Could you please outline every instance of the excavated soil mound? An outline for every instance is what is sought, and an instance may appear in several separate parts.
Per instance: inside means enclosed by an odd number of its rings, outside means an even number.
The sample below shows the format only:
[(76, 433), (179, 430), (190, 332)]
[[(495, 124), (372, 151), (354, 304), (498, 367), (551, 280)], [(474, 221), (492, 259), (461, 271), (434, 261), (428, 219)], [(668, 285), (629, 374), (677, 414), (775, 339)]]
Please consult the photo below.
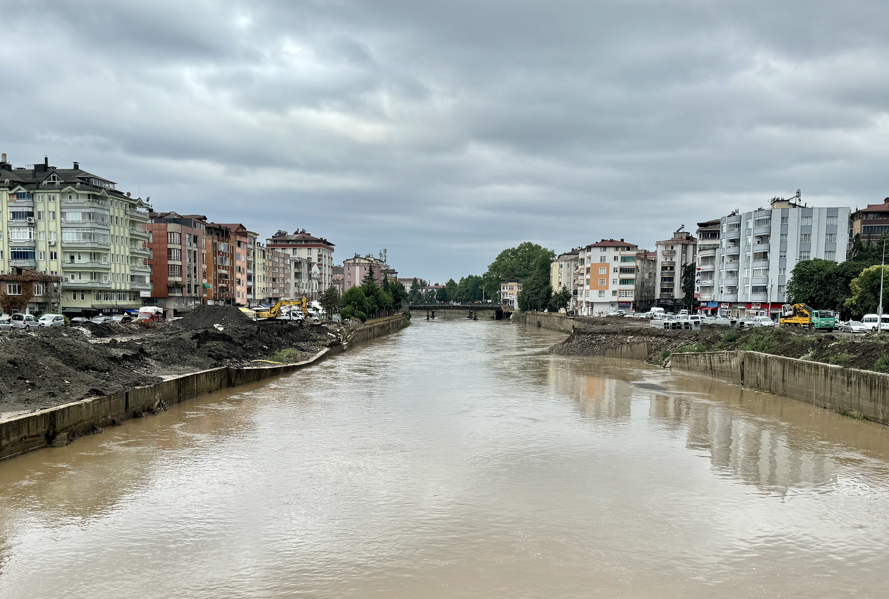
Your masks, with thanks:
[(180, 320), (174, 322), (173, 327), (188, 330), (200, 330), (209, 329), (218, 324), (225, 328), (235, 327), (244, 328), (255, 324), (247, 316), (234, 306), (199, 306), (190, 312)]

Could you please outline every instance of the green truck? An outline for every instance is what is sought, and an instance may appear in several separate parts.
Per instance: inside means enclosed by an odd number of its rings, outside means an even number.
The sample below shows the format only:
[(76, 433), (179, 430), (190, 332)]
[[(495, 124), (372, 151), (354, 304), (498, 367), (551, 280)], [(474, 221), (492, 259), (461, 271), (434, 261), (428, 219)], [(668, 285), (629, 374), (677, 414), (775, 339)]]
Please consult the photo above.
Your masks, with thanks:
[(782, 327), (795, 327), (827, 331), (833, 331), (836, 326), (836, 320), (835, 313), (830, 310), (816, 310), (805, 304), (795, 304), (793, 305), (785, 304), (782, 308), (780, 323)]

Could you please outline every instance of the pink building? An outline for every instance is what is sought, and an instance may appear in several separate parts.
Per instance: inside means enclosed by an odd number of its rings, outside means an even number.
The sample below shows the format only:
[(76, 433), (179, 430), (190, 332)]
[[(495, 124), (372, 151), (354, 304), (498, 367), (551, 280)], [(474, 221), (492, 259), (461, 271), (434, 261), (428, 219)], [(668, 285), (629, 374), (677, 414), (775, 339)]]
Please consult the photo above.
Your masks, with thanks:
[(345, 260), (343, 264), (343, 292), (348, 291), (350, 288), (361, 285), (369, 270), (372, 264), (374, 272), (374, 278), (378, 285), (381, 285), (384, 277), (384, 273), (388, 270), (388, 266), (378, 259), (371, 256), (361, 257), (357, 255), (355, 257)]

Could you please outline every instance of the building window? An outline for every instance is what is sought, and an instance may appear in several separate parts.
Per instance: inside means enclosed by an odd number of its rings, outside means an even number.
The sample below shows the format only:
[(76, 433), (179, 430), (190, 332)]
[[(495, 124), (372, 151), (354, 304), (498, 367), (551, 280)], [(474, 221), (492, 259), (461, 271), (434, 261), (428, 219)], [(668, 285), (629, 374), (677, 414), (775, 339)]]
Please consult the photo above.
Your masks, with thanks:
[(804, 233), (800, 235), (800, 242), (803, 243), (809, 243), (811, 240), (811, 234), (807, 233)]
[(780, 233), (780, 241), (782, 242), (786, 242), (788, 238), (787, 234), (782, 233), (781, 235)]
[(830, 216), (826, 217), (826, 224), (829, 225), (837, 225), (838, 223), (838, 217), (836, 216)]
[(613, 291), (612, 292), (612, 297), (616, 297), (617, 295), (617, 291), (615, 290)]
[(802, 216), (800, 220), (800, 224), (803, 225), (811, 225), (812, 223), (812, 216)]
[(21, 288), (20, 284), (16, 283), (7, 283), (7, 295), (21, 295)]
[(789, 221), (789, 217), (785, 216), (784, 216), (782, 217), (781, 218), (781, 225), (787, 225)]
[(836, 252), (834, 251), (826, 251), (825, 254), (825, 259), (828, 260), (834, 261), (835, 259)]
[(800, 261), (809, 260), (810, 258), (810, 251), (806, 250), (800, 250), (798, 260)]
[(759, 286), (755, 285), (751, 288), (752, 293), (758, 294), (762, 294), (767, 293), (768, 289), (767, 290), (767, 286)]
[(599, 273), (600, 275), (607, 274), (607, 267), (600, 267), (599, 269)]
[(836, 241), (836, 234), (827, 234), (825, 240), (828, 243), (835, 243)]
[(604, 290), (600, 290), (598, 293), (598, 297), (603, 298), (605, 297), (605, 292)]

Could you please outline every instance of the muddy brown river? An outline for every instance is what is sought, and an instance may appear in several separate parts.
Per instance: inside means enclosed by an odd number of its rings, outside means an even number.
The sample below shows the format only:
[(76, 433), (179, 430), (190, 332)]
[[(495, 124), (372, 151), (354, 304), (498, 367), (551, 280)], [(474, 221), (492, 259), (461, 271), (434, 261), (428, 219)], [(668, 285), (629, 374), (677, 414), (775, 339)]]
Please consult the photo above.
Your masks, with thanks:
[(287, 378), (218, 393), (77, 441), (67, 448), (40, 451), (0, 464), (0, 598), (311, 598), (752, 597), (886, 597), (889, 550), (889, 429), (832, 414), (805, 404), (631, 362), (549, 355), (541, 351), (564, 336), (507, 322), (415, 319), (412, 327)]

